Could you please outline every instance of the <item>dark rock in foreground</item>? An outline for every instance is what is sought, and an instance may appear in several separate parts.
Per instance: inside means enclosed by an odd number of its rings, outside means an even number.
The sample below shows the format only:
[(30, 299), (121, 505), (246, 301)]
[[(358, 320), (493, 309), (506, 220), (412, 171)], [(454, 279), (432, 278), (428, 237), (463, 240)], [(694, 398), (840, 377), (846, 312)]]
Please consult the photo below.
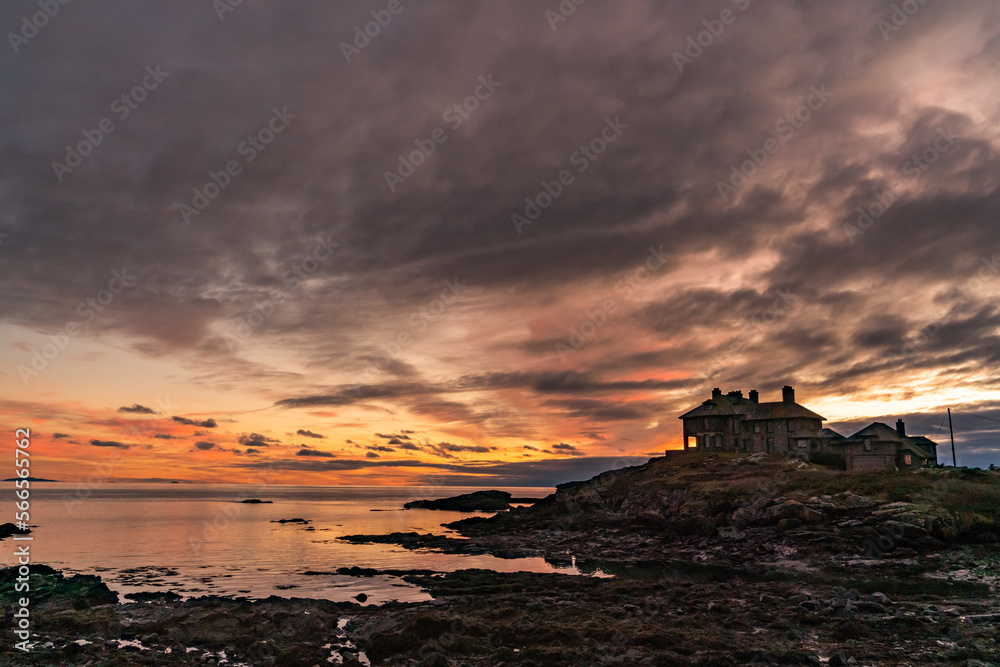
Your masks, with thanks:
[(276, 520), (271, 521), (272, 523), (287, 524), (297, 524), (308, 525), (309, 521), (302, 518), (294, 518), (290, 519), (286, 519)]
[[(896, 575), (879, 579), (836, 582), (823, 575), (803, 573), (796, 580), (782, 576), (763, 563), (754, 569), (666, 570), (634, 577), (603, 578), (466, 569), (445, 574), (418, 572), (403, 575), (408, 582), (423, 587), (435, 597), (435, 602), (376, 605), (273, 597), (257, 601), (210, 596), (181, 602), (97, 606), (73, 610), (63, 595), (54, 595), (32, 607), (34, 650), (25, 655), (6, 642), (0, 643), (0, 665), (85, 667), (137, 667), (220, 663), (224, 652), (228, 664), (305, 667), (334, 663), (357, 667), (363, 651), (373, 667), (440, 665), (470, 667), (550, 667), (630, 665), (699, 666), (790, 665), (853, 664), (875, 667), (922, 664), (997, 665), (997, 602), (986, 585), (974, 590), (940, 586), (906, 592), (911, 583)], [(40, 566), (32, 582), (52, 587), (63, 575)], [(1, 594), (0, 611), (9, 612), (12, 597)]]
[(271, 504), (274, 502), (269, 500), (253, 499), (247, 499), (240, 502), (243, 504)]
[(420, 500), (404, 503), (404, 509), (424, 509), (454, 511), (501, 511), (509, 509), (511, 503), (532, 503), (538, 500), (534, 498), (513, 498), (511, 494), (503, 491), (490, 490), (475, 492), (447, 498), (434, 500)]
[(171, 602), (181, 600), (182, 596), (171, 591), (144, 591), (140, 592), (126, 594), (122, 597), (139, 602)]
[[(100, 605), (114, 604), (118, 602), (118, 594), (110, 590), (98, 576), (80, 574), (65, 578), (62, 573), (42, 564), (30, 564), (27, 582), (18, 582), (18, 567), (11, 567), (0, 570), (0, 603), (11, 604), (20, 597), (27, 596), (33, 605), (50, 600), (57, 600), (73, 609), (81, 610)], [(27, 591), (18, 591), (17, 586), (25, 583), (29, 586)]]

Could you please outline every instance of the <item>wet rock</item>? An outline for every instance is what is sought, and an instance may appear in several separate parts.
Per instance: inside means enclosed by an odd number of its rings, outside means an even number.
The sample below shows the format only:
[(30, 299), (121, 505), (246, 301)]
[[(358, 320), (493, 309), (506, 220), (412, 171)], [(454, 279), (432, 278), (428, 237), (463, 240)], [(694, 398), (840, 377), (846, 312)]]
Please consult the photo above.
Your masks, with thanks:
[(780, 519), (777, 525), (778, 531), (783, 531), (795, 529), (801, 527), (803, 524), (802, 520), (796, 518)]
[(883, 605), (875, 602), (867, 601), (860, 601), (855, 604), (858, 611), (866, 613), (885, 613), (886, 609)]
[(264, 500), (253, 498), (255, 499), (247, 499), (240, 502), (243, 504), (271, 504), (274, 502), (269, 500)]
[(183, 596), (171, 591), (143, 591), (139, 592), (124, 594), (124, 598), (140, 602), (168, 602), (180, 600)]
[(873, 602), (875, 602), (884, 606), (893, 604), (892, 600), (886, 595), (880, 592), (875, 592), (868, 596), (868, 599)]
[(360, 593), (353, 597), (353, 598), (359, 602), (363, 603), (367, 601), (368, 600), (368, 596), (364, 593)]

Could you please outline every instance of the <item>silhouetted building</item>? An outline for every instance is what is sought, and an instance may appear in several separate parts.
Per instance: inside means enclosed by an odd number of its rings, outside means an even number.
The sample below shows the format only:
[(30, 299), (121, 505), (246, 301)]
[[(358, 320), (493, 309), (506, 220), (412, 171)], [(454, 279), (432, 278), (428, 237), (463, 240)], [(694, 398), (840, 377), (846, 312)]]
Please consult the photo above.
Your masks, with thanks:
[(926, 467), (937, 465), (936, 443), (922, 436), (906, 436), (902, 420), (898, 420), (896, 430), (877, 421), (848, 438), (822, 425), (825, 418), (796, 403), (794, 389), (788, 385), (782, 388), (782, 401), (760, 403), (758, 391), (752, 389), (746, 399), (740, 390), (723, 394), (719, 388), (713, 389), (711, 398), (679, 417), (683, 423), (684, 451), (713, 452), (780, 452), (818, 463), (841, 465), (848, 470), (885, 470)]

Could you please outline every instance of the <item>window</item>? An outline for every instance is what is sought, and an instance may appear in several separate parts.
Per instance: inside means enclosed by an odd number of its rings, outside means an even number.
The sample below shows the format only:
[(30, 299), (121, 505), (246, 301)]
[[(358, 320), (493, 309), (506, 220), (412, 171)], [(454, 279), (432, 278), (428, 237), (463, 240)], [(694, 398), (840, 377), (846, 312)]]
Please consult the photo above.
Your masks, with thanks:
[(766, 424), (766, 429), (767, 433), (772, 433), (773, 431), (773, 424), (771, 421), (767, 421)]
[(755, 423), (754, 426), (754, 433), (760, 433), (760, 423)]
[(715, 438), (715, 445), (717, 449), (721, 449), (722, 447), (722, 436), (720, 435), (716, 435)]
[(707, 430), (709, 427), (709, 420), (707, 417), (703, 419), (703, 429)]
[(865, 439), (864, 442), (864, 447), (865, 451), (872, 451), (872, 444), (870, 439)]
[(912, 458), (910, 454), (905, 454), (903, 458), (904, 458), (904, 464), (908, 466), (912, 464)]

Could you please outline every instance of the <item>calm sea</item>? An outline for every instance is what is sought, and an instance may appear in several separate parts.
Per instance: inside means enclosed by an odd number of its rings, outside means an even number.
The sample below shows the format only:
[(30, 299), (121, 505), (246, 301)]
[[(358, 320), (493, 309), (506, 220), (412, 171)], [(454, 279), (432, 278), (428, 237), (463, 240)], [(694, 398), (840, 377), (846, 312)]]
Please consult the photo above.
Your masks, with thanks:
[[(575, 566), (556, 567), (539, 558), (503, 559), (480, 555), (453, 555), (407, 550), (390, 545), (354, 545), (336, 540), (341, 535), (410, 532), (456, 535), (439, 524), (478, 514), (401, 509), (403, 503), (420, 498), (448, 497), (482, 488), (266, 486), (163, 484), (105, 484), (91, 491), (79, 492), (76, 483), (38, 483), (31, 486), (32, 561), (74, 573), (99, 574), (110, 587), (122, 594), (140, 591), (173, 591), (185, 597), (213, 594), (262, 598), (270, 595), (347, 600), (364, 592), (372, 605), (389, 600), (413, 601), (430, 599), (425, 592), (394, 577), (361, 578), (337, 575), (305, 576), (307, 570), (327, 572), (350, 566), (381, 569), (428, 569), (443, 572), (466, 568), (580, 574)], [(0, 523), (14, 520), (13, 482), (0, 483), (0, 507), (9, 509), (9, 517), (0, 516)], [(542, 497), (554, 491), (550, 488), (503, 488), (515, 496)], [(15, 543), (9, 538), (0, 542), (3, 566), (14, 565)], [(305, 518), (313, 530), (301, 525), (271, 522), (291, 518)], [(241, 504), (243, 497), (271, 500), (273, 504)]]

